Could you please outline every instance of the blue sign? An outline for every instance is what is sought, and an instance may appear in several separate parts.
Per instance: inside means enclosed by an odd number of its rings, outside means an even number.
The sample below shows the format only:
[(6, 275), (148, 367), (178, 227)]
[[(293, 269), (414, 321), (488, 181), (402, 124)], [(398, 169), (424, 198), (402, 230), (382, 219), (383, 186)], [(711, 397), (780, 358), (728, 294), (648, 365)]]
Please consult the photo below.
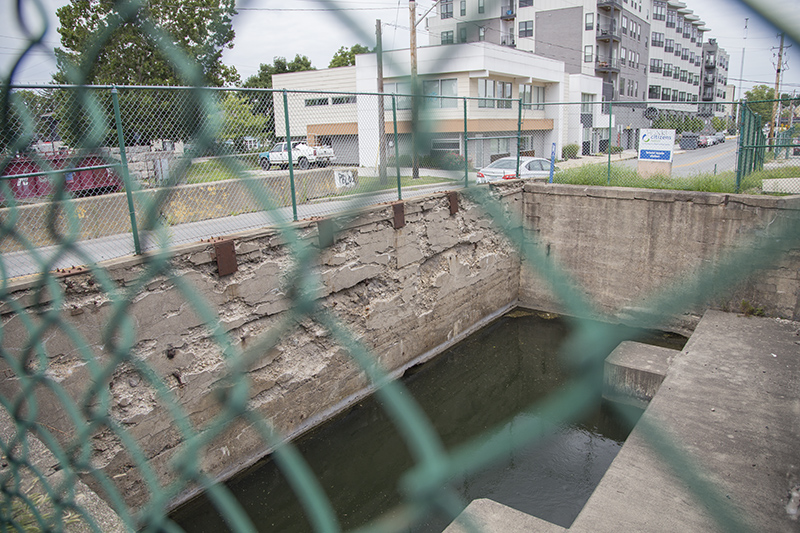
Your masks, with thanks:
[(553, 183), (554, 171), (555, 165), (556, 147), (556, 143), (553, 143), (551, 153), (550, 168), (549, 183)]
[(639, 158), (640, 160), (663, 161), (671, 161), (671, 151), (667, 150), (653, 150), (643, 149), (640, 151)]

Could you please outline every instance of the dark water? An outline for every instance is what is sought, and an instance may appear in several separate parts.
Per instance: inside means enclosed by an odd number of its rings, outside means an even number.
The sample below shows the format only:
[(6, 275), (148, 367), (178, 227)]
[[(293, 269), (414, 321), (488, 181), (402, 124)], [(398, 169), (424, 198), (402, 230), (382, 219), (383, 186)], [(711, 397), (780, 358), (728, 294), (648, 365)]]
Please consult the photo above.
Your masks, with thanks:
[[(534, 314), (515, 313), (515, 318), (506, 315), (433, 360), (406, 373), (403, 383), (431, 420), (446, 447), (450, 448), (502, 423), (513, 425), (526, 415), (519, 412), (562, 386), (567, 374), (558, 361), (558, 347), (569, 333), (568, 323), (561, 319), (546, 319)], [(597, 408), (579, 424), (559, 425), (547, 440), (517, 452), (492, 468), (451, 484), (466, 502), (476, 498), (488, 498), (567, 528), (572, 523), (615, 456), (631, 428), (616, 415), (616, 410), (598, 398)], [(414, 464), (401, 437), (376, 401), (369, 398), (295, 442), (330, 498), (343, 530), (366, 524), (402, 502), (395, 488), (398, 478)], [(275, 464), (269, 458), (227, 484), (261, 532), (299, 532), (312, 530), (299, 503)], [(171, 517), (188, 532), (220, 532), (228, 529), (211, 504), (202, 497), (177, 510)], [(679, 349), (686, 339), (668, 334), (625, 330), (626, 337)], [(434, 517), (414, 531), (442, 531), (451, 520), (446, 517)]]

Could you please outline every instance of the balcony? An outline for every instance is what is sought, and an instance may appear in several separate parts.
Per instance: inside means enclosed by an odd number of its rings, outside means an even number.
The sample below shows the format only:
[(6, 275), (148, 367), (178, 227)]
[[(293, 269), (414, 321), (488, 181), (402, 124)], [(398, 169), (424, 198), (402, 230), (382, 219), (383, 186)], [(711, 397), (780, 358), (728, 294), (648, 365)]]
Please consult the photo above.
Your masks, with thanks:
[(619, 42), (620, 40), (619, 30), (617, 28), (615, 23), (611, 25), (606, 25), (602, 26), (598, 25), (597, 30), (597, 40), (600, 41), (608, 42), (613, 40)]
[(516, 16), (515, 7), (514, 3), (505, 3), (501, 5), (501, 11), (500, 18), (504, 20), (513, 20)]
[(618, 73), (620, 70), (619, 60), (616, 58), (609, 58), (599, 57), (596, 59), (596, 63), (595, 67), (597, 71), (602, 72), (607, 72)]
[(714, 93), (712, 89), (712, 91), (704, 90), (702, 94), (702, 100), (705, 101), (713, 101), (714, 99)]
[(712, 75), (705, 75), (703, 78), (703, 84), (707, 86), (710, 85), (714, 85), (715, 81), (715, 77)]
[(597, 7), (599, 8), (608, 10), (613, 8), (622, 9), (622, 0), (597, 0)]
[(511, 47), (515, 47), (515, 38), (513, 33), (503, 33), (501, 36), (501, 45)]
[(713, 58), (712, 60), (706, 60), (704, 63), (704, 67), (709, 70), (712, 70), (716, 68), (716, 64)]

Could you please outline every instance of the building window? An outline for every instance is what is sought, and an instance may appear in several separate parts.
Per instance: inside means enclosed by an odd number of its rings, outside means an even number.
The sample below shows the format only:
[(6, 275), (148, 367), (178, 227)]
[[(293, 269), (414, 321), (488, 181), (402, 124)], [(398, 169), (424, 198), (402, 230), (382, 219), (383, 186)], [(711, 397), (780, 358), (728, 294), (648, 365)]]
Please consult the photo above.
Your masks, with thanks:
[(661, 73), (663, 69), (663, 61), (664, 60), (652, 58), (654, 59), (651, 59), (650, 70), (651, 73)]
[(624, 65), (627, 59), (627, 49), (623, 47), (620, 50), (620, 56), (619, 58), (622, 65)]
[(453, 18), (453, 0), (448, 0), (440, 3), (440, 15), (441, 19)]
[[(406, 82), (404, 83), (384, 83), (384, 93), (388, 94), (403, 95), (411, 95), (411, 84)], [(411, 98), (408, 96), (395, 97), (395, 102), (398, 109), (411, 109)], [(392, 98), (386, 97), (384, 105), (386, 109), (391, 109), (392, 105)]]
[(674, 52), (675, 46), (675, 40), (673, 39), (666, 39), (664, 42), (664, 49), (665, 53), (670, 53)]
[(533, 6), (533, 0), (519, 0), (519, 6), (520, 8), (524, 7), (528, 7)]
[(459, 43), (463, 43), (467, 42), (467, 29), (466, 27), (462, 27), (460, 28), (459, 29)]
[(666, 63), (664, 65), (663, 75), (666, 77), (672, 77), (673, 75), (673, 68), (672, 64)]
[(504, 99), (497, 102), (497, 108), (504, 108), (508, 109), (512, 108), (512, 82), (505, 82), (497, 81), (496, 84), (496, 89), (497, 97)]
[(684, 60), (688, 60), (689, 58), (690, 53), (688, 48), (683, 48), (682, 51), (681, 58)]
[(484, 41), (485, 39), (485, 27), (479, 27), (478, 32), (478, 40), (480, 41)]
[(677, 16), (676, 32), (680, 34), (682, 34), (684, 30), (683, 31), (684, 25), (684, 17), (680, 15)]
[(478, 0), (478, 12), (479, 14), (483, 14), (485, 11), (485, 0)]
[(527, 84), (519, 84), (519, 97), (522, 101), (523, 109), (531, 109), (532, 95), (532, 89), (531, 85)]
[[(430, 97), (446, 96), (451, 97), (457, 96), (457, 80), (453, 78), (448, 79), (424, 80), (422, 85), (423, 95)], [(427, 101), (427, 107), (446, 108), (455, 108), (458, 104), (457, 100), (453, 98), (429, 98)]]
[(452, 31), (445, 31), (441, 33), (441, 44), (453, 44), (454, 40), (454, 32)]
[(519, 37), (533, 37), (533, 20), (530, 21), (524, 21), (519, 23)]
[(460, 16), (466, 16), (466, 0), (461, 0), (460, 5)]
[(478, 79), (478, 97), (483, 99), (478, 101), (478, 107), (483, 108), (495, 108), (495, 103), (493, 99), (495, 96), (495, 83), (493, 80), (485, 79)]
[(626, 89), (625, 80), (622, 78), (620, 78), (619, 93), (620, 96), (624, 96), (625, 94), (625, 87)]
[(664, 101), (670, 101), (671, 99), (671, 89), (669, 88), (663, 87), (662, 90), (661, 99)]
[(677, 90), (674, 90), (672, 94), (672, 100), (673, 102), (677, 102), (679, 97), (679, 94)]
[(585, 14), (585, 30), (593, 30), (594, 28), (594, 13), (590, 12)]
[(326, 96), (325, 98), (318, 98), (306, 99), (305, 102), (305, 106), (322, 106), (327, 105), (329, 104), (329, 100)]
[(622, 28), (622, 32), (623, 34), (627, 34), (628, 30), (628, 17), (623, 15), (622, 18), (622, 25), (621, 23)]
[(331, 104), (336, 105), (356, 103), (356, 95), (349, 95), (345, 96), (333, 97), (331, 99)]
[(686, 102), (686, 92), (682, 91), (679, 94), (679, 101), (682, 102)]
[(653, 19), (656, 20), (662, 20), (662, 21), (666, 19), (666, 13), (667, 9), (666, 2), (656, 0), (653, 5)]
[(533, 104), (532, 109), (537, 110), (544, 110), (545, 96), (545, 87), (541, 86), (533, 86)]
[(581, 114), (592, 114), (594, 110), (594, 105), (593, 105), (595, 97), (594, 94), (582, 93), (581, 98)]
[(593, 45), (588, 45), (584, 47), (584, 62), (592, 62), (593, 60)]
[(669, 28), (675, 28), (676, 26), (677, 16), (677, 12), (672, 10), (668, 10), (666, 16), (666, 27)]
[(659, 47), (663, 47), (664, 45), (664, 33), (658, 32), (653, 32), (651, 38), (651, 42), (652, 46)]
[(640, 96), (638, 94), (639, 90), (639, 81), (635, 81), (634, 92), (634, 97), (637, 98)]
[(680, 43), (676, 43), (675, 46), (675, 56), (681, 56), (682, 54), (682, 48)]
[(686, 70), (681, 70), (680, 73), (680, 81), (685, 82), (689, 81), (688, 80), (688, 71)]
[(650, 85), (649, 88), (648, 98), (651, 99), (659, 99), (661, 94), (661, 87), (656, 85)]

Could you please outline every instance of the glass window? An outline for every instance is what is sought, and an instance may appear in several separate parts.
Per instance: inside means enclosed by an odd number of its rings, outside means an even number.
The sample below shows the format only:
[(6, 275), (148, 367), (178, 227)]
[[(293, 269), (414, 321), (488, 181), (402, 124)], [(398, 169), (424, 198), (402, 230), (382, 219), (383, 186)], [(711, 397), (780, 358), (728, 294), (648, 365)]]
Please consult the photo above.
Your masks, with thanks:
[[(428, 97), (451, 96), (457, 96), (457, 79), (447, 79), (424, 80), (422, 86), (423, 94)], [(448, 108), (454, 108), (458, 105), (456, 99), (448, 98), (429, 98), (427, 101), (427, 107)]]
[(622, 78), (620, 78), (620, 88), (619, 92), (620, 96), (624, 96), (625, 94), (625, 89), (626, 85), (625, 84), (625, 80)]
[(519, 6), (520, 8), (524, 7), (528, 7), (533, 6), (533, 0), (519, 0)]
[(461, 0), (460, 5), (460, 15), (463, 16), (461, 17), (466, 16), (466, 0)]
[(495, 95), (495, 83), (493, 80), (485, 79), (478, 79), (478, 96), (486, 99), (479, 100), (478, 106), (482, 108), (494, 108), (495, 104), (493, 99)]
[(502, 98), (505, 99), (497, 102), (497, 108), (504, 108), (508, 109), (512, 108), (512, 86), (511, 82), (505, 82), (498, 81), (496, 84), (496, 92), (498, 98)]
[(661, 87), (656, 85), (651, 85), (650, 87), (649, 85), (649, 90), (648, 97), (651, 99), (659, 99), (660, 97), (661, 91)]
[(622, 25), (621, 23), (622, 28), (622, 32), (623, 34), (627, 34), (628, 26), (628, 17), (623, 15), (622, 18)]
[(441, 33), (441, 44), (453, 44), (454, 40), (454, 32), (452, 31), (445, 31)]
[(663, 87), (662, 90), (661, 100), (667, 101), (671, 100), (671, 89), (669, 88)]
[(467, 29), (466, 27), (462, 27), (460, 28), (459, 29), (459, 43), (463, 43), (467, 42)]
[(479, 14), (483, 14), (485, 11), (485, 0), (478, 0), (478, 12)]
[(453, 18), (453, 0), (445, 0), (440, 5), (440, 15), (441, 19)]
[(306, 99), (305, 102), (305, 106), (321, 106), (328, 105), (329, 101), (327, 97), (323, 98), (318, 98)]
[(480, 41), (484, 41), (485, 39), (485, 27), (479, 27), (478, 32), (478, 40)]
[[(384, 93), (388, 94), (405, 95), (411, 94), (411, 90), (410, 83), (406, 82), (407, 83), (384, 83)], [(395, 98), (397, 109), (411, 109), (411, 99), (408, 95)], [(384, 104), (386, 109), (391, 109), (392, 105), (392, 98), (387, 97)]]
[(593, 30), (594, 28), (594, 13), (590, 12), (585, 14), (585, 30)]
[(530, 21), (523, 21), (519, 23), (519, 37), (533, 37), (533, 20)]
[(533, 86), (533, 104), (532, 108), (535, 110), (544, 110), (545, 94), (545, 87), (541, 86)]
[(519, 97), (521, 100), (523, 105), (523, 109), (531, 109), (532, 95), (532, 90), (531, 85), (527, 84), (520, 84), (518, 89), (519, 93)]
[(581, 98), (581, 114), (589, 114), (593, 113), (594, 106), (592, 105), (595, 99), (594, 94), (582, 93)]
[(588, 45), (584, 47), (584, 62), (592, 62), (593, 60), (593, 45)]

